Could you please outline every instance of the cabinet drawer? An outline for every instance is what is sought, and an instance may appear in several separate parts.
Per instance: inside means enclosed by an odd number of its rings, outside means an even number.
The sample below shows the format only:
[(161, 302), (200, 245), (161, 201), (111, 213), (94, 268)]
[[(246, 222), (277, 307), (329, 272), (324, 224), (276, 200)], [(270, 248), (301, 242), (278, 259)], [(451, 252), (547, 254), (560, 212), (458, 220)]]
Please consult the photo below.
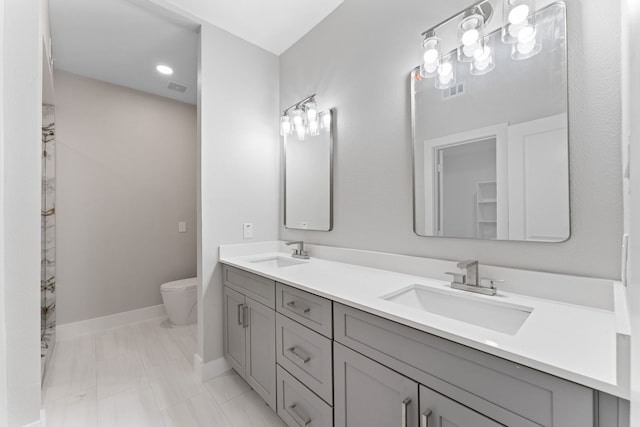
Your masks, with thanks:
[(277, 413), (289, 427), (333, 427), (333, 409), (280, 366), (277, 366)]
[(336, 303), (334, 307), (335, 340), (427, 386), (468, 407), (510, 427), (556, 426), (571, 427), (593, 427), (593, 390), (535, 370), (382, 318)]
[(301, 290), (280, 283), (276, 283), (276, 310), (327, 337), (332, 339), (332, 301)]
[(275, 308), (275, 282), (257, 275), (229, 266), (223, 266), (223, 276), (224, 284), (249, 297), (273, 309)]
[(309, 329), (278, 313), (276, 320), (276, 361), (328, 403), (333, 404), (332, 342), (327, 338)]

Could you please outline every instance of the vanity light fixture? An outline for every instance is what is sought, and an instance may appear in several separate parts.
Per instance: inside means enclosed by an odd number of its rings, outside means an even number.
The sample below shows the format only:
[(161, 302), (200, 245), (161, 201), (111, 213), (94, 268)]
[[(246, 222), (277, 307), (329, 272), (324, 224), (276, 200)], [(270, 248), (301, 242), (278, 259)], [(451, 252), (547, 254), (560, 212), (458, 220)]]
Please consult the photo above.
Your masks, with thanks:
[(435, 77), (438, 73), (438, 68), (440, 64), (441, 52), (441, 41), (439, 37), (437, 37), (434, 31), (430, 30), (423, 33), (424, 38), (423, 43), (424, 52), (423, 57), (423, 62), (420, 68), (420, 75), (424, 78)]
[[(315, 98), (315, 93), (284, 110), (280, 120), (280, 132), (282, 136), (290, 135), (295, 133), (297, 139), (304, 140), (307, 135), (314, 136), (319, 135), (321, 129), (327, 129), (330, 125), (330, 116), (325, 114), (319, 115), (317, 105)], [(329, 124), (325, 124), (328, 116)]]
[(512, 44), (519, 43), (520, 34), (527, 27), (532, 26), (535, 28), (535, 0), (504, 0), (503, 5), (503, 16), (502, 39), (503, 43)]
[(436, 77), (435, 86), (439, 89), (448, 89), (454, 86), (456, 82), (455, 73), (456, 69), (454, 65), (454, 57), (453, 53), (443, 58), (442, 57), (440, 65), (438, 68), (438, 77)]
[(473, 7), (467, 10), (464, 17), (461, 22), (459, 28), (459, 38), (461, 43), (457, 49), (458, 55), (458, 61), (463, 62), (472, 62), (477, 53), (482, 53), (484, 49), (484, 31), (485, 19), (482, 13), (482, 9)]
[[(456, 84), (457, 67), (464, 63), (470, 63), (470, 75), (479, 76), (491, 72), (495, 67), (495, 52), (500, 51), (495, 44), (499, 40), (511, 46), (511, 59), (518, 60), (530, 58), (541, 51), (542, 45), (535, 21), (536, 17), (535, 0), (481, 0), (469, 8), (422, 33), (423, 59), (415, 78), (434, 78), (436, 88), (449, 89)], [(490, 27), (491, 34), (485, 34), (493, 14), (492, 1), (502, 2), (502, 23)], [(457, 39), (449, 36), (457, 33)]]

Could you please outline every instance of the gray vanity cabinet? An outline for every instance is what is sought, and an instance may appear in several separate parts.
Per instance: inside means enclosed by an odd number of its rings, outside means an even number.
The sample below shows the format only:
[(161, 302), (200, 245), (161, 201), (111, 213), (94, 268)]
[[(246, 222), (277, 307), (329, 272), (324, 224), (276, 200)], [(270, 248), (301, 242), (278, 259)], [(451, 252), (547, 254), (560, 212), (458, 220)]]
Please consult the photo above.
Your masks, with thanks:
[(335, 375), (334, 379), (335, 395), (335, 427), (388, 427), (392, 426), (407, 427), (418, 427), (418, 384), (388, 368), (369, 359), (335, 342), (334, 351)]
[(224, 342), (224, 355), (226, 359), (237, 372), (242, 376), (245, 372), (246, 336), (244, 322), (244, 312), (245, 296), (236, 291), (225, 286), (223, 295), (224, 301), (224, 332), (223, 336)]
[(501, 427), (502, 425), (426, 387), (420, 386), (419, 390), (420, 396), (420, 427)]
[(262, 398), (275, 412), (276, 409), (276, 356), (275, 347), (276, 343), (275, 314), (275, 282), (234, 268), (224, 267), (223, 313), (224, 325), (223, 334), (224, 354), (225, 358), (238, 373)]

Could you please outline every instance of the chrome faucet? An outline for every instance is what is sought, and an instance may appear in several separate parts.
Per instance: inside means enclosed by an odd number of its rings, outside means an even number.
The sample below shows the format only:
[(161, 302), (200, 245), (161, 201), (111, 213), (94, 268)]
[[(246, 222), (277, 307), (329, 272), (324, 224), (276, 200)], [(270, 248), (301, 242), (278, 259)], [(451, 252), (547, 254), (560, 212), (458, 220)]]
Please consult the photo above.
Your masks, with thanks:
[(453, 280), (450, 285), (452, 288), (462, 290), (479, 293), (487, 295), (496, 295), (497, 289), (495, 286), (496, 283), (503, 283), (503, 280), (497, 280), (484, 278), (478, 279), (478, 260), (466, 260), (457, 264), (457, 268), (462, 269), (466, 269), (466, 274), (462, 273), (453, 273), (449, 272), (445, 273), (453, 276)]
[(304, 242), (302, 241), (289, 241), (291, 242), (286, 242), (284, 243), (288, 246), (293, 245), (298, 245), (297, 249), (293, 249), (292, 257), (294, 258), (303, 259), (309, 259), (309, 255), (307, 250), (306, 252), (304, 249)]

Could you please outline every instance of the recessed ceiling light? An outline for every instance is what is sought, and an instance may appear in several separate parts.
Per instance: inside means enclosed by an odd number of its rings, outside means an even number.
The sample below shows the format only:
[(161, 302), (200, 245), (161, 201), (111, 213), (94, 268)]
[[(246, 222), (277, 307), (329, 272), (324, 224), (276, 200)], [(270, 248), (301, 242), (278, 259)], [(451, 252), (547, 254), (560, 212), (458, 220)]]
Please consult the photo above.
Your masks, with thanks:
[(171, 67), (164, 65), (158, 65), (156, 68), (156, 70), (160, 73), (165, 75), (169, 75), (173, 74), (173, 70)]

